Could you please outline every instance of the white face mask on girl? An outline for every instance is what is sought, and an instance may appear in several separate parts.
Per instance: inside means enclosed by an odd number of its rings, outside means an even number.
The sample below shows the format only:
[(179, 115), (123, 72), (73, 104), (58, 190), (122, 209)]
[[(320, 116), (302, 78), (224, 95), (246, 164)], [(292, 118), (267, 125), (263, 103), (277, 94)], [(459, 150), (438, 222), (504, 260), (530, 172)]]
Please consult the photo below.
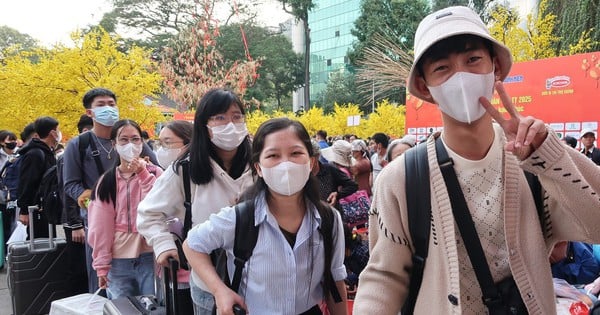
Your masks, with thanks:
[(269, 168), (261, 166), (260, 167), (262, 171), (262, 176), (265, 182), (271, 190), (283, 195), (290, 196), (302, 190), (309, 178), (311, 170), (309, 161), (305, 164), (299, 164), (288, 161), (284, 161), (273, 167)]
[(136, 145), (132, 143), (129, 143), (125, 145), (121, 145), (117, 144), (115, 148), (120, 157), (124, 159), (129, 162), (133, 161), (133, 159), (139, 158), (143, 148), (143, 146), (141, 143)]
[(176, 160), (179, 155), (181, 151), (181, 149), (180, 148), (176, 149), (172, 149), (168, 148), (160, 147), (156, 152), (157, 159), (160, 165), (163, 169), (166, 169), (172, 162)]
[(485, 108), (480, 104), (479, 99), (482, 96), (490, 100), (493, 94), (493, 90), (495, 79), (494, 69), (489, 74), (476, 74), (465, 72), (458, 72), (440, 85), (434, 87), (428, 86), (430, 92), (433, 98), (438, 104), (441, 111), (458, 121), (469, 124), (481, 118), (486, 112)]
[(211, 142), (221, 149), (227, 151), (231, 151), (237, 148), (243, 141), (248, 134), (248, 131), (245, 123), (239, 123), (235, 124), (231, 122), (225, 125), (215, 126), (212, 127), (208, 126), (211, 130), (212, 134)]

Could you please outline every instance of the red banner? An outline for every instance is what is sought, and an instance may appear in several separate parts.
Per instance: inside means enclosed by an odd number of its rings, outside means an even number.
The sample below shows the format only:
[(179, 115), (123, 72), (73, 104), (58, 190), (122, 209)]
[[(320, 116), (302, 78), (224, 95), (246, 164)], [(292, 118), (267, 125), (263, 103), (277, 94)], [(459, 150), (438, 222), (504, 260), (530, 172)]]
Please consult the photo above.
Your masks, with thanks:
[[(514, 64), (509, 75), (504, 82), (506, 89), (518, 111), (525, 116), (533, 116), (542, 120), (553, 128), (561, 136), (568, 135), (579, 139), (580, 130), (587, 129), (598, 130), (598, 123), (600, 119), (600, 52), (589, 53), (524, 62)], [(432, 132), (441, 129), (442, 124), (440, 112), (435, 105), (423, 101), (408, 94), (406, 104), (406, 133), (417, 135), (417, 139), (422, 139)], [(502, 112), (506, 112), (496, 92), (491, 101)]]

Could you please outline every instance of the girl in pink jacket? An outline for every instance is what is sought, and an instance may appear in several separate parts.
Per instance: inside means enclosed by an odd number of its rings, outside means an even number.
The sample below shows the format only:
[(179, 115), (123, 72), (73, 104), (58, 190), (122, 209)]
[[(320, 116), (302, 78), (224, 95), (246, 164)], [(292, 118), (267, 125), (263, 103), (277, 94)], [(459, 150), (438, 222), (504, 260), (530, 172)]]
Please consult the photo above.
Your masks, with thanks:
[(157, 177), (162, 173), (162, 169), (149, 163), (141, 156), (143, 141), (139, 125), (132, 120), (119, 120), (112, 129), (111, 139), (120, 158), (114, 167), (103, 174), (96, 185), (88, 210), (89, 222), (88, 242), (93, 249), (93, 268), (97, 271), (99, 287), (107, 289), (108, 298), (113, 299), (125, 296), (132, 296), (150, 294), (154, 294), (154, 261), (152, 249), (138, 232), (136, 227), (137, 207), (140, 202), (152, 187)]

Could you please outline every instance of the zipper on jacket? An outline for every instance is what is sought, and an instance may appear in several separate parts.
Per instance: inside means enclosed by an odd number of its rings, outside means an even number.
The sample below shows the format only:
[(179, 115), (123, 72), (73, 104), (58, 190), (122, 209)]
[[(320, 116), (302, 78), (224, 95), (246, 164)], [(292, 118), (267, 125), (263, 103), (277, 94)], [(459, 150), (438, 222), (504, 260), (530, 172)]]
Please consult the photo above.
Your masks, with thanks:
[(131, 222), (131, 207), (130, 200), (131, 202), (130, 195), (130, 180), (133, 175), (126, 181), (127, 185), (127, 215), (128, 229), (128, 233), (132, 233)]

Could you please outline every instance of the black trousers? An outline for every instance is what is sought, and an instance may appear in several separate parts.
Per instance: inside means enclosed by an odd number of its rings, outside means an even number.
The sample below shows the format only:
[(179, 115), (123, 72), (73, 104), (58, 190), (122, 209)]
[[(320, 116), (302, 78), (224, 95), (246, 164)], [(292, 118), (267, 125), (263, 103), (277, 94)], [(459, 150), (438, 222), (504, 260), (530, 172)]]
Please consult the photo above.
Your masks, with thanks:
[(66, 248), (66, 252), (68, 256), (68, 273), (69, 283), (71, 287), (70, 291), (72, 295), (82, 294), (88, 292), (88, 279), (87, 275), (85, 243), (81, 243), (73, 242), (72, 235), (73, 230), (67, 227), (63, 227), (67, 243)]

